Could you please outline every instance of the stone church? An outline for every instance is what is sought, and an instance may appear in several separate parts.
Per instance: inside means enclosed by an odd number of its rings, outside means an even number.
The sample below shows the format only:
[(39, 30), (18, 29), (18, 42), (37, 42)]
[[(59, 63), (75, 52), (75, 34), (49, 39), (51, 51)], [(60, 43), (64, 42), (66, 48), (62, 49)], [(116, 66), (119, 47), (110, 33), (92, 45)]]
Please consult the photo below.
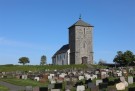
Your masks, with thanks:
[(52, 60), (52, 64), (57, 65), (62, 65), (79, 64), (93, 64), (93, 44), (92, 39), (93, 41), (92, 37), (93, 27), (95, 27), (85, 22), (84, 22), (80, 17), (78, 21), (68, 28), (69, 30), (69, 44), (64, 45), (53, 55)]

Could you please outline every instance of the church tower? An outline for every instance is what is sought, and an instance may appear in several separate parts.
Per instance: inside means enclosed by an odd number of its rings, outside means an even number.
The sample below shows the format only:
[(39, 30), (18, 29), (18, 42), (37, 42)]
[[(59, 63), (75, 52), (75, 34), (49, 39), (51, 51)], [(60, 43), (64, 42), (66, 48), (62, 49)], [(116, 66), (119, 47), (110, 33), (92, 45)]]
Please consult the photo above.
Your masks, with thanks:
[(70, 57), (70, 64), (93, 64), (93, 50), (92, 37), (93, 27), (95, 27), (85, 22), (80, 18), (79, 19), (75, 24), (74, 24), (70, 27), (69, 28), (69, 41)]

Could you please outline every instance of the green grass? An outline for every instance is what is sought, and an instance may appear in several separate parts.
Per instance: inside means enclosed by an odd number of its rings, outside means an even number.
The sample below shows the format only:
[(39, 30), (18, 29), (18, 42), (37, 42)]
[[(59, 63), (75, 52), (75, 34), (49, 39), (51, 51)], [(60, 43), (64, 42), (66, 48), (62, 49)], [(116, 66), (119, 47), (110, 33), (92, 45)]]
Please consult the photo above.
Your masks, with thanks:
[(8, 91), (9, 89), (7, 87), (0, 85), (0, 91)]
[(56, 68), (56, 70), (71, 69), (76, 69), (74, 68), (79, 69), (84, 69), (88, 67), (85, 65), (81, 65), (83, 64), (79, 65), (43, 65), (45, 66), (37, 65), (23, 65), (25, 66), (21, 65), (0, 65), (0, 72), (4, 72), (19, 71), (44, 71), (49, 69), (50, 70), (55, 70)]
[(48, 85), (48, 81), (44, 83), (39, 82), (32, 80), (29, 79), (25, 80), (19, 79), (15, 79), (11, 78), (13, 79), (0, 79), (2, 81), (10, 83), (15, 85), (22, 86), (34, 86), (32, 87), (39, 86), (47, 86)]

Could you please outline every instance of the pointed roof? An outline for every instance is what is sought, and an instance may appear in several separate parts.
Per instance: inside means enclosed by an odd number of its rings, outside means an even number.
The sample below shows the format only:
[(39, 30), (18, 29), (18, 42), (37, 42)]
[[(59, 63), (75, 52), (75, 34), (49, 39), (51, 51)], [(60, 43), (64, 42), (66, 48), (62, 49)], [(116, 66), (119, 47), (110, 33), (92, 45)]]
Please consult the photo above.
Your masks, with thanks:
[(74, 26), (78, 26), (91, 27), (95, 27), (87, 23), (80, 19), (82, 18), (79, 18), (79, 20), (71, 26), (69, 28), (73, 27)]
[(67, 52), (69, 49), (69, 44), (65, 44), (67, 45), (63, 45), (53, 56), (54, 57), (59, 54)]

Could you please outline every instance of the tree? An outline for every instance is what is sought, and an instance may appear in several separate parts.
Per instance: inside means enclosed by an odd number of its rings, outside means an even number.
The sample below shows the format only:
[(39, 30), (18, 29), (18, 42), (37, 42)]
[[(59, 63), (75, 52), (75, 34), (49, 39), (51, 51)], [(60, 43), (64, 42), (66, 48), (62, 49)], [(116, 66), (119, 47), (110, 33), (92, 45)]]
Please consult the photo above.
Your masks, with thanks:
[(98, 63), (100, 65), (102, 65), (106, 63), (106, 61), (102, 60), (101, 58)]
[(114, 62), (118, 63), (123, 66), (127, 66), (131, 64), (132, 62), (134, 64), (135, 59), (135, 55), (133, 54), (134, 53), (128, 50), (127, 51), (123, 53), (122, 51), (118, 51), (116, 56), (115, 57), (113, 61)]
[(45, 65), (46, 63), (46, 56), (44, 54), (42, 57), (41, 55), (41, 60), (40, 65)]
[(20, 59), (19, 57), (19, 62), (18, 63), (25, 65), (26, 63), (30, 63), (29, 58), (27, 57), (21, 57)]

